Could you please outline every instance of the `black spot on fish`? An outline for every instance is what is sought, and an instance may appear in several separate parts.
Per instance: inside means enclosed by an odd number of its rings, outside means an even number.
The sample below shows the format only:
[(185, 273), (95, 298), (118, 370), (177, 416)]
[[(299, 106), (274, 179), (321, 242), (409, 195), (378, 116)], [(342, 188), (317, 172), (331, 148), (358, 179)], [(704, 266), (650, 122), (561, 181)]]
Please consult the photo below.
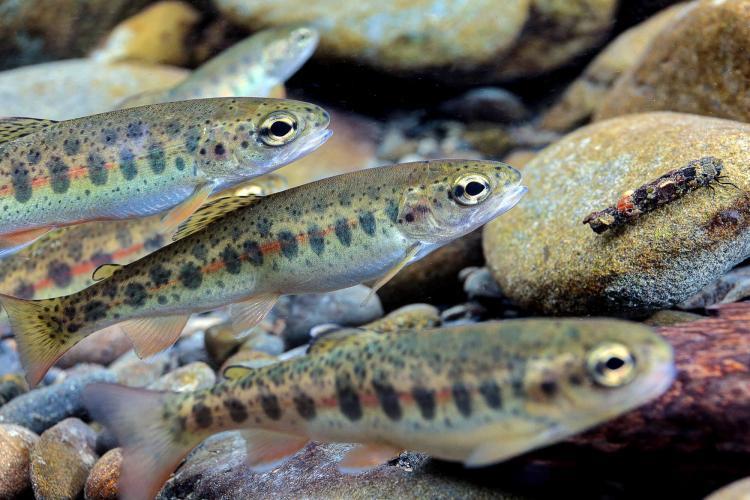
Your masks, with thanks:
[(409, 212), (410, 213), (406, 213), (404, 217), (405, 221), (410, 223), (414, 221), (415, 219), (415, 215), (414, 217), (413, 213)]
[(165, 285), (169, 282), (172, 272), (168, 269), (164, 267), (160, 264), (155, 264), (149, 271), (149, 275), (152, 282), (155, 286), (161, 286)]
[(226, 152), (226, 150), (223, 144), (220, 143), (215, 145), (214, 150), (215, 155), (220, 156), (224, 155)]
[(376, 231), (376, 221), (374, 216), (372, 212), (367, 212), (360, 215), (359, 218), (359, 222), (362, 229), (368, 236), (374, 236)]
[(179, 156), (175, 159), (175, 168), (180, 171), (183, 171), (185, 167), (185, 162), (183, 158)]
[(246, 240), (243, 244), (243, 251), (247, 258), (249, 262), (255, 266), (260, 266), (263, 262), (263, 254), (261, 249), (257, 242), (249, 240)]
[(336, 382), (336, 390), (340, 411), (350, 420), (354, 421), (360, 419), (362, 416), (362, 409), (359, 397), (354, 388), (350, 384), (349, 382), (337, 377)]
[(69, 167), (63, 160), (58, 157), (53, 157), (47, 164), (47, 168), (49, 172), (51, 189), (56, 193), (64, 193), (68, 190), (70, 186)]
[(351, 232), (348, 221), (344, 218), (341, 218), (336, 221), (335, 226), (335, 233), (337, 237), (341, 244), (347, 247), (351, 245)]
[(278, 238), (280, 245), (282, 253), (286, 258), (291, 259), (295, 258), (298, 254), (298, 244), (296, 238), (294, 234), (288, 231), (283, 231), (278, 234)]
[(261, 406), (266, 415), (272, 420), (278, 420), (281, 416), (281, 409), (279, 405), (278, 400), (276, 396), (272, 394), (268, 394), (266, 395), (261, 395), (260, 400)]
[(500, 389), (495, 382), (490, 380), (484, 382), (480, 385), (479, 390), (485, 400), (486, 404), (493, 409), (498, 409), (502, 408), (502, 398), (501, 394)]
[(175, 136), (179, 134), (182, 128), (181, 124), (178, 121), (174, 120), (169, 122), (166, 126), (166, 130), (167, 134), (171, 136)]
[(542, 391), (546, 396), (550, 397), (554, 396), (557, 392), (558, 386), (556, 382), (552, 380), (542, 382), (540, 387)]
[(316, 417), (316, 409), (314, 400), (304, 393), (299, 393), (293, 398), (293, 402), (297, 411), (302, 418), (306, 420), (310, 420)]
[(106, 164), (106, 162), (103, 157), (95, 152), (91, 152), (88, 156), (87, 160), (88, 174), (91, 183), (95, 185), (103, 185), (107, 183), (108, 175)]
[(205, 244), (201, 242), (198, 242), (192, 247), (191, 252), (193, 256), (197, 259), (205, 261), (208, 254), (208, 250)]
[(161, 234), (157, 234), (149, 238), (144, 241), (144, 248), (148, 250), (155, 250), (161, 248), (163, 245), (163, 237)]
[(381, 406), (385, 414), (392, 420), (399, 420), (402, 416), (402, 411), (399, 400), (398, 395), (392, 385), (386, 383), (373, 380), (372, 384)]
[(166, 168), (166, 164), (165, 153), (163, 148), (160, 144), (156, 143), (151, 145), (148, 152), (148, 158), (149, 164), (152, 170), (156, 174), (161, 174)]
[(41, 158), (41, 153), (37, 150), (32, 150), (28, 152), (27, 156), (27, 160), (29, 164), (30, 165), (34, 165), (38, 164)]
[(80, 150), (80, 139), (72, 139), (68, 138), (63, 141), (63, 150), (65, 154), (69, 156), (76, 155)]
[(129, 181), (136, 177), (138, 173), (138, 170), (136, 162), (135, 157), (131, 150), (124, 148), (120, 151), (120, 169), (125, 180)]
[[(71, 323), (67, 325), (67, 329), (66, 327), (68, 333), (75, 333), (80, 329), (81, 325), (75, 323)], [(65, 342), (60, 342), (63, 343)]]
[(101, 286), (101, 291), (104, 296), (108, 296), (112, 299), (117, 295), (118, 287), (116, 282), (112, 280), (106, 280)]
[(465, 417), (469, 417), (472, 411), (471, 402), (471, 397), (467, 388), (462, 383), (457, 383), (453, 385), (451, 390), (454, 402), (458, 410)]
[(228, 409), (230, 417), (235, 423), (240, 423), (244, 421), (248, 418), (247, 410), (244, 404), (237, 399), (233, 398), (223, 402), (224, 406)]
[(145, 130), (141, 122), (132, 122), (127, 125), (127, 132), (126, 134), (128, 138), (133, 139), (142, 137), (145, 133)]
[(84, 315), (84, 319), (88, 322), (92, 322), (101, 319), (105, 318), (108, 307), (104, 302), (98, 301), (93, 301), (84, 305), (83, 309)]
[(308, 230), (307, 235), (309, 244), (313, 251), (318, 255), (324, 254), (325, 248), (325, 233), (317, 226), (311, 226)]
[(259, 233), (260, 233), (261, 237), (267, 237), (270, 235), (270, 231), (273, 223), (266, 218), (265, 218), (260, 221), (258, 221), (257, 225)]
[(157, 298), (157, 302), (162, 305), (166, 304), (168, 302), (168, 298), (167, 297), (163, 295), (159, 295)]
[(200, 287), (202, 283), (202, 277), (201, 270), (191, 262), (190, 262), (182, 266), (179, 277), (184, 286), (190, 289), (196, 289)]
[(109, 128), (102, 131), (100, 142), (107, 146), (113, 146), (117, 142), (118, 136), (116, 130)]
[(14, 290), (13, 295), (19, 298), (24, 299), (29, 299), (33, 297), (35, 292), (35, 288), (33, 284), (22, 280), (18, 284)]
[(63, 314), (67, 319), (71, 320), (75, 319), (76, 315), (76, 308), (73, 306), (67, 306), (63, 308)]
[(190, 128), (185, 135), (185, 147), (188, 152), (193, 153), (198, 149), (198, 147), (202, 133), (199, 128)]
[(210, 409), (202, 403), (198, 403), (192, 407), (192, 411), (193, 417), (197, 425), (201, 428), (207, 428), (211, 426), (213, 422), (213, 417)]
[(399, 213), (398, 204), (394, 201), (390, 199), (386, 208), (386, 214), (392, 223), (396, 223), (398, 218), (398, 211)]
[(11, 173), (11, 180), (14, 190), (14, 196), (17, 201), (21, 203), (24, 203), (30, 199), (32, 195), (32, 188), (29, 170), (27, 168), (24, 163), (13, 161), (12, 164), (13, 169)]
[(228, 245), (223, 249), (221, 254), (221, 258), (226, 270), (231, 274), (237, 274), (241, 272), (241, 266), (242, 262), (240, 258), (240, 254), (233, 248)]
[(412, 388), (412, 395), (418, 407), (423, 418), (430, 420), (434, 418), (436, 409), (435, 396), (434, 392), (428, 389), (419, 387)]
[(128, 283), (125, 289), (125, 298), (124, 303), (132, 307), (139, 307), (143, 306), (146, 302), (147, 297), (147, 293), (145, 288), (142, 284), (138, 283)]
[(65, 287), (69, 286), (72, 280), (72, 275), (71, 270), (68, 264), (57, 260), (52, 260), (48, 266), (48, 276), (54, 283), (58, 287)]

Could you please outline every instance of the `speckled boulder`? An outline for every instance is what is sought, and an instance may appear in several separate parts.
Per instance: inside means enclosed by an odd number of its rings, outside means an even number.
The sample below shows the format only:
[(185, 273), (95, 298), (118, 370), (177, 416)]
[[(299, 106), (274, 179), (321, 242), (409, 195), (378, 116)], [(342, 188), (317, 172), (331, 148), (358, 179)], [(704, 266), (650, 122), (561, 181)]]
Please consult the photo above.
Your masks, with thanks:
[(702, 0), (690, 4), (675, 22), (666, 26), (650, 45), (648, 51), (635, 66), (621, 77), (605, 99), (595, 117), (601, 119), (635, 112), (665, 110), (699, 114), (750, 122), (750, 4), (750, 0)]
[(120, 476), (123, 458), (122, 452), (121, 448), (115, 448), (104, 454), (96, 463), (92, 469), (87, 479), (84, 490), (84, 498), (87, 500), (117, 500), (119, 489), (118, 484)]
[[(511, 212), (485, 226), (483, 244), (488, 265), (504, 293), (522, 307), (550, 314), (598, 314), (639, 315), (677, 305), (750, 255), (750, 138), (750, 124), (678, 113), (651, 113), (622, 117), (581, 128), (541, 152), (522, 170), (529, 193)], [(602, 209), (614, 203), (620, 195), (691, 161), (708, 155), (723, 161), (725, 178), (736, 185), (700, 189), (640, 217), (635, 222), (603, 234), (596, 234), (581, 221), (592, 211)]]
[(30, 451), (39, 440), (39, 436), (23, 427), (15, 425), (3, 424), (0, 428), (0, 498), (16, 498), (31, 488), (31, 484), (29, 475)]
[(194, 391), (208, 388), (214, 385), (216, 381), (216, 376), (214, 372), (206, 363), (200, 362), (194, 362), (179, 368), (162, 376), (161, 378), (148, 386), (149, 390), (180, 392)]

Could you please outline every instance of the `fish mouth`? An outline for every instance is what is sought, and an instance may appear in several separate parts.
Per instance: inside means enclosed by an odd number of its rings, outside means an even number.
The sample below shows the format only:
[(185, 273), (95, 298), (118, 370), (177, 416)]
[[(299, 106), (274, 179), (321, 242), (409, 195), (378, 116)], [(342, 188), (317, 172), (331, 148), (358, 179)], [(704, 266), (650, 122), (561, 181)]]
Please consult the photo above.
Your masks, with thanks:
[(325, 143), (330, 138), (334, 131), (327, 129), (312, 132), (306, 139), (301, 147), (297, 151), (297, 158), (304, 156), (315, 150)]
[(494, 214), (495, 217), (500, 215), (514, 207), (528, 191), (527, 187), (521, 185), (513, 188), (508, 192), (502, 196), (502, 201), (497, 207)]

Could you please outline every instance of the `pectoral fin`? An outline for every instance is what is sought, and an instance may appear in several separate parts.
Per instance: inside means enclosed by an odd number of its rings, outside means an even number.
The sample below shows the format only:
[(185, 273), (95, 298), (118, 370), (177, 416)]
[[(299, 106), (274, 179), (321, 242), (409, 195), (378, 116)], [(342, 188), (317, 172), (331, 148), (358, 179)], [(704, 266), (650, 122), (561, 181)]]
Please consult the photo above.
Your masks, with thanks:
[(389, 281), (417, 255), (421, 248), (421, 243), (416, 243), (407, 249), (406, 253), (403, 259), (400, 261), (376, 282), (371, 289), (371, 291), (362, 303), (363, 305), (383, 286)]
[(243, 302), (235, 303), (230, 306), (230, 315), (233, 327), (240, 333), (260, 323), (273, 307), (279, 298), (279, 294), (259, 294)]
[(338, 470), (343, 473), (349, 474), (353, 474), (365, 471), (374, 467), (381, 465), (398, 456), (402, 450), (391, 445), (383, 444), (364, 444), (358, 445), (347, 453), (338, 465)]
[(31, 243), (53, 229), (52, 227), (41, 227), (43, 228), (38, 228), (10, 233), (0, 235), (0, 256), (9, 254), (22, 248)]
[(181, 203), (170, 210), (161, 220), (165, 232), (171, 232), (178, 228), (179, 225), (191, 217), (196, 210), (203, 205), (211, 194), (212, 188), (211, 184), (207, 184), (199, 187), (195, 190), (191, 196), (186, 199)]
[(560, 426), (554, 426), (547, 429), (535, 428), (505, 436), (501, 439), (493, 439), (489, 435), (486, 442), (475, 448), (464, 462), (466, 467), (480, 467), (500, 462), (522, 454), (534, 449), (556, 442), (570, 433)]
[(122, 323), (122, 327), (126, 334), (133, 344), (136, 354), (141, 358), (145, 358), (153, 355), (173, 345), (178, 339), (188, 320), (189, 316), (183, 315), (171, 316), (141, 318), (132, 320)]
[(308, 437), (257, 429), (241, 431), (241, 433), (247, 444), (247, 463), (254, 472), (265, 472), (281, 464), (288, 458), (303, 448), (309, 441)]

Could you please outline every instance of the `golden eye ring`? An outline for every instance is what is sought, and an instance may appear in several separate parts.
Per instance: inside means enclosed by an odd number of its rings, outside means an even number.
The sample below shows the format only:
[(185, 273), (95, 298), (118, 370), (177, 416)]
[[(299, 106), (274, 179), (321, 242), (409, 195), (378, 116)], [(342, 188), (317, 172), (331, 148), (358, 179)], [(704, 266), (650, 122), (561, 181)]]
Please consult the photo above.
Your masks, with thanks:
[(459, 177), (454, 183), (451, 190), (453, 197), (457, 203), (466, 206), (471, 206), (482, 202), (489, 196), (491, 189), (489, 180), (484, 176), (477, 174), (469, 174)]
[(630, 382), (636, 376), (636, 360), (629, 348), (623, 344), (614, 342), (608, 342), (599, 345), (592, 349), (587, 355), (586, 366), (590, 375), (597, 384), (604, 387), (617, 387), (622, 386)]
[(267, 145), (274, 147), (281, 146), (289, 143), (295, 139), (299, 131), (299, 124), (295, 115), (285, 111), (277, 111), (268, 115), (263, 121), (259, 129), (260, 140)]

